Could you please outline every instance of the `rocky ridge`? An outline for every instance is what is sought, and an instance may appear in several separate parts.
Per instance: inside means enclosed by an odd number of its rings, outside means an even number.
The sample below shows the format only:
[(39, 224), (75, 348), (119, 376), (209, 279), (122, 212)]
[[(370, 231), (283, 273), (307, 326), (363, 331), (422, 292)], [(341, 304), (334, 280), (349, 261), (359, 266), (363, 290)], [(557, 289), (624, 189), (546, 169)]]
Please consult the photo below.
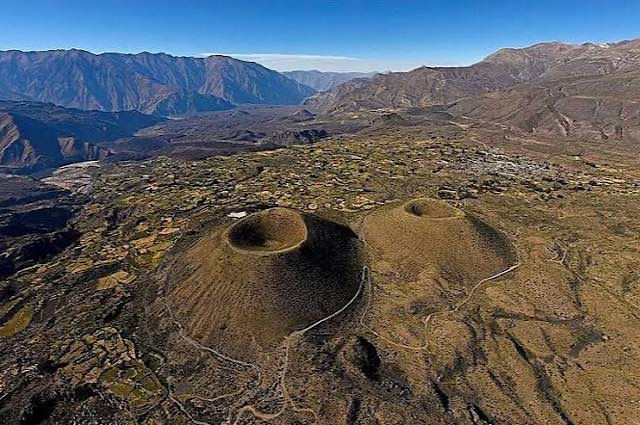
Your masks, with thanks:
[(135, 54), (106, 53), (97, 55), (86, 51), (73, 49), (35, 52), (9, 51), (0, 52), (0, 98), (8, 100), (24, 100), (54, 103), (59, 106), (89, 110), (114, 111), (136, 110), (144, 113), (168, 116), (231, 109), (236, 104), (246, 103), (259, 104), (297, 104), (313, 93), (313, 89), (298, 83), (274, 71), (252, 62), (245, 62), (224, 56), (211, 56), (206, 58), (176, 57), (161, 53), (155, 54), (146, 52)]

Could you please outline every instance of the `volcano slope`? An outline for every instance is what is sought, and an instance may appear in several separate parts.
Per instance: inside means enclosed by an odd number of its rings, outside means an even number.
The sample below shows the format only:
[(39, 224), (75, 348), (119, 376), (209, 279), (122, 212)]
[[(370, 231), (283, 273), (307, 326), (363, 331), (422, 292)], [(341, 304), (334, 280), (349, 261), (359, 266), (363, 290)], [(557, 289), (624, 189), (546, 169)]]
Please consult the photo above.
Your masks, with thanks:
[(169, 288), (167, 304), (179, 322), (184, 323), (189, 334), (204, 345), (219, 347), (233, 357), (253, 361), (274, 348), (291, 332), (306, 327), (338, 310), (352, 298), (358, 290), (362, 266), (359, 262), (357, 237), (349, 229), (315, 217), (284, 208), (273, 208), (250, 215), (232, 226), (209, 234), (169, 266), (166, 282)]
[[(167, 158), (105, 166), (96, 171), (90, 202), (71, 220), (79, 236), (71, 248), (32, 267), (18, 271), (2, 282), (0, 313), (0, 423), (280, 424), (635, 424), (640, 396), (640, 276), (639, 158), (637, 145), (587, 145), (574, 141), (562, 146), (537, 136), (487, 133), (472, 125), (427, 127), (415, 125), (328, 140), (320, 144), (188, 162)], [(327, 236), (328, 244), (340, 248), (327, 253), (354, 260), (353, 273), (365, 272), (354, 280), (301, 279), (293, 272), (314, 268), (302, 251), (313, 230), (337, 227), (349, 238)], [(225, 279), (251, 298), (226, 300), (219, 284)], [(326, 288), (341, 288), (321, 306), (318, 299)], [(239, 271), (217, 269), (216, 262), (240, 264)], [(276, 290), (279, 281), (299, 297)], [(297, 262), (281, 265), (292, 254)]]
[(495, 275), (516, 264), (516, 254), (507, 236), (476, 217), (450, 205), (443, 201), (427, 198), (418, 198), (395, 206), (383, 208), (366, 217), (360, 233), (369, 247), (371, 260), (370, 268), (381, 290), (375, 294), (374, 307), (381, 310), (375, 317), (385, 322), (373, 327), (389, 329), (401, 341), (398, 345), (418, 349), (423, 346), (425, 337), (423, 329), (427, 314), (450, 307), (451, 302), (459, 302), (470, 293), (478, 282)]

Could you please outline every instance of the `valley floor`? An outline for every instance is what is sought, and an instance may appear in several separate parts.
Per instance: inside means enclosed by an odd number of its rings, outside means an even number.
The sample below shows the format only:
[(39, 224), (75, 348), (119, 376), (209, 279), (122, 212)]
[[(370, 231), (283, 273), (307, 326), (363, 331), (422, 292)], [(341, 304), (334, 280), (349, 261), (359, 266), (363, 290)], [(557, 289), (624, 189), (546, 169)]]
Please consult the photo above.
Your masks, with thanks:
[[(403, 127), (328, 139), (321, 143), (193, 161), (164, 158), (92, 168), (91, 199), (72, 221), (80, 235), (75, 243), (58, 256), (13, 275), (3, 284), (0, 311), (0, 420), (4, 423), (99, 423), (108, 416), (112, 423), (162, 423), (447, 424), (634, 424), (640, 407), (640, 224), (640, 184), (633, 148), (562, 145), (477, 127), (452, 125), (439, 127)], [(173, 259), (211, 229), (222, 229), (238, 220), (229, 214), (249, 213), (275, 206), (292, 208), (348, 226), (368, 247), (358, 296), (340, 313), (310, 330), (283, 339), (281, 349), (261, 352), (256, 360), (236, 362), (220, 347), (207, 346), (188, 333), (166, 304), (167, 289), (160, 284)], [(393, 240), (375, 246), (374, 220), (412, 198), (440, 199), (499, 233), (511, 251), (499, 268), (456, 273), (445, 263), (425, 259), (432, 269), (422, 268), (422, 249), (433, 249), (424, 240), (412, 246), (412, 237), (423, 237), (413, 226), (401, 234), (406, 244), (394, 251)], [(463, 262), (465, 245), (447, 244), (446, 255)], [(460, 240), (447, 234), (432, 244)]]

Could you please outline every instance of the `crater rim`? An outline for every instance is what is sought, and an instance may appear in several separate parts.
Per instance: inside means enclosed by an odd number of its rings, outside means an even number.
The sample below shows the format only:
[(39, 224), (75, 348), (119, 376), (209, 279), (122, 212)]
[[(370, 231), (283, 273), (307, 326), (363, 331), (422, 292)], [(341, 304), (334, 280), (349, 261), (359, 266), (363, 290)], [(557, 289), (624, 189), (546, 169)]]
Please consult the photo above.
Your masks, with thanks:
[(402, 206), (403, 209), (407, 214), (420, 219), (441, 220), (454, 219), (464, 217), (465, 213), (461, 210), (451, 205), (444, 201), (431, 198), (416, 198), (405, 202)]
[(295, 250), (307, 241), (308, 235), (308, 228), (301, 213), (291, 209), (280, 207), (276, 207), (253, 213), (231, 225), (225, 233), (226, 242), (234, 250), (245, 253), (260, 255), (276, 254)]

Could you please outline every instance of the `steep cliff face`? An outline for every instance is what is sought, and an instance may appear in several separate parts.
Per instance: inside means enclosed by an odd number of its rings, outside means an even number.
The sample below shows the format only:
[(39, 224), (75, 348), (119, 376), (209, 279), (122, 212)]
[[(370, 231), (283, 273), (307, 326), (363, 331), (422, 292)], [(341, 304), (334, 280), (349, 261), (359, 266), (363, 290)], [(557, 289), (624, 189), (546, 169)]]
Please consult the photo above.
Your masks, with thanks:
[(9, 168), (14, 168), (18, 170), (31, 170), (35, 171), (40, 168), (50, 167), (66, 163), (101, 159), (108, 155), (108, 151), (87, 142), (81, 141), (72, 136), (63, 136), (54, 128), (30, 118), (9, 113), (0, 113), (0, 165)]
[(198, 89), (199, 92), (219, 97), (236, 104), (248, 103), (253, 104), (288, 105), (299, 104), (307, 97), (314, 93), (313, 89), (288, 78), (277, 72), (255, 63), (241, 61), (225, 56), (210, 56), (204, 60), (204, 82)]

